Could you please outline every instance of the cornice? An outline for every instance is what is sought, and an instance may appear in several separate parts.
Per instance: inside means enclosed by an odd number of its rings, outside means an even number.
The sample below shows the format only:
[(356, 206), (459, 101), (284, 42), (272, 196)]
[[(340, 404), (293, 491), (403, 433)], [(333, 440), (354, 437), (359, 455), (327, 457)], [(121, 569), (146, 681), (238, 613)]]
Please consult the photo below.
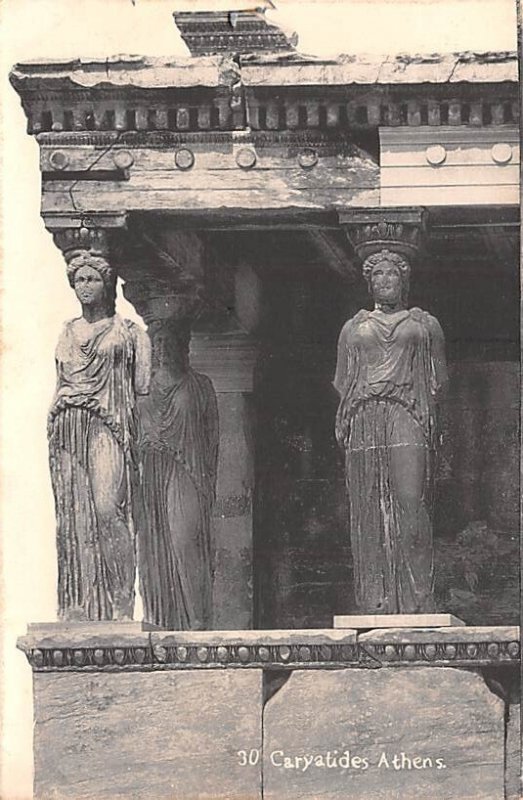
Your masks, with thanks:
[[(239, 60), (244, 86), (337, 86), (358, 85), (370, 87), (381, 86), (441, 84), (479, 84), (518, 83), (518, 63), (517, 52), (503, 52), (381, 55), (343, 55), (329, 59), (302, 56), (298, 53), (252, 53), (240, 55)], [(43, 87), (61, 89), (67, 84), (71, 89), (121, 88), (150, 90), (181, 87), (214, 87), (223, 85), (225, 72), (236, 62), (229, 54), (215, 54), (181, 58), (134, 56), (115, 56), (102, 59), (82, 58), (58, 61), (46, 60), (17, 63), (10, 73), (11, 83), (19, 93), (38, 90)]]

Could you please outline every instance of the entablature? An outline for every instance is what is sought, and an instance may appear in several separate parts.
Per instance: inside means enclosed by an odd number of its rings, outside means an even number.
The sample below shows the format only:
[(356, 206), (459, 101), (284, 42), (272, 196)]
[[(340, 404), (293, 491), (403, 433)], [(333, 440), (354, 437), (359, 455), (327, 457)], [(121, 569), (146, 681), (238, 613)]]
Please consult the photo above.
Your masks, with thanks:
[(73, 131), (167, 131), (180, 132), (254, 130), (346, 131), (374, 129), (382, 125), (414, 127), (447, 125), (494, 126), (519, 122), (516, 54), (466, 54), (443, 56), (401, 56), (373, 61), (342, 56), (335, 60), (309, 59), (293, 53), (282, 57), (249, 54), (233, 58), (230, 54), (166, 60), (136, 57), (16, 65), (11, 74), (11, 82), (22, 98), (30, 133)]
[[(192, 56), (188, 58), (156, 58), (133, 56), (18, 64), (9, 78), (21, 97), (29, 128), (40, 144), (44, 216), (60, 213), (165, 212), (186, 213), (234, 211), (328, 211), (385, 206), (470, 204), (469, 192), (479, 185), (477, 204), (490, 204), (492, 189), (501, 205), (518, 203), (517, 138), (519, 120), (517, 53), (508, 52), (378, 55), (341, 55), (330, 59), (303, 55), (295, 49), (296, 41), (264, 16), (273, 3), (263, 1), (254, 9), (243, 0), (205, 10), (193, 6), (173, 14), (179, 31)], [(465, 163), (454, 165), (454, 130), (459, 132), (458, 150), (466, 152)]]

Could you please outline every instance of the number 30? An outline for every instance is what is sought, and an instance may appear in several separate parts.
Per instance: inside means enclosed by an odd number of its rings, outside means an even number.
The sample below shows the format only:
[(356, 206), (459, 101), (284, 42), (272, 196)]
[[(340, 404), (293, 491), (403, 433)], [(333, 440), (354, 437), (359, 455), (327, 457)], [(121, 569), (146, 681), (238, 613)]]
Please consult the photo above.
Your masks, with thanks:
[(239, 758), (239, 765), (242, 766), (248, 766), (246, 765), (254, 766), (258, 763), (260, 755), (260, 751), (257, 749), (252, 749), (248, 751), (243, 750), (239, 750), (237, 754)]

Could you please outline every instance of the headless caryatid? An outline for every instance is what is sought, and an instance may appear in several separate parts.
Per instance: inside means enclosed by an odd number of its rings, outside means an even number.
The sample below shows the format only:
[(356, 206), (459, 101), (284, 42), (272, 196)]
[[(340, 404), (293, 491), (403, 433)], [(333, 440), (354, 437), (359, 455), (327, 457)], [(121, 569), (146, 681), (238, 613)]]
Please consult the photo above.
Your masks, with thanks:
[(150, 322), (148, 329), (153, 348), (153, 361), (150, 393), (140, 406), (140, 427), (139, 444), (143, 489), (144, 523), (140, 526), (139, 547), (139, 564), (145, 621), (173, 630), (208, 629), (212, 627), (212, 580), (211, 513), (215, 495), (218, 447), (218, 421), (216, 397), (211, 381), (188, 366), (189, 326), (171, 317)]
[(370, 614), (430, 612), (434, 610), (433, 588), (432, 491), (437, 433), (437, 405), (447, 381), (443, 335), (438, 321), (426, 311), (406, 307), (410, 264), (396, 253), (383, 249), (365, 260), (363, 271), (375, 303), (373, 311), (362, 310), (345, 324), (339, 337), (337, 366), (334, 385), (340, 396), (336, 425), (337, 440), (345, 451), (346, 478), (350, 507), (350, 532), (354, 569), (356, 602), (361, 613)]

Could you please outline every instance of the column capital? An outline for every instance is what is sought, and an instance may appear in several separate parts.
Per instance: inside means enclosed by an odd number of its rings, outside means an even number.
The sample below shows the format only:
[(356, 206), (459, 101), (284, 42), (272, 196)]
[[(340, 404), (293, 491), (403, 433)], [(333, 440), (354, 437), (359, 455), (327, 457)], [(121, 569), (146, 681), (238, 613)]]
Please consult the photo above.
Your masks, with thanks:
[(339, 213), (339, 221), (345, 232), (359, 259), (363, 261), (370, 256), (382, 250), (389, 250), (398, 254), (405, 258), (410, 262), (415, 260), (422, 245), (426, 228), (427, 214), (425, 209), (413, 207), (399, 208), (378, 208), (362, 210), (344, 211)]
[(115, 229), (120, 229), (126, 227), (126, 214), (68, 214), (42, 214), (46, 229), (52, 234), (55, 245), (60, 249), (66, 260), (70, 260), (77, 252), (88, 251), (91, 255), (106, 257), (110, 254), (111, 234)]
[(123, 289), (124, 297), (132, 304), (147, 326), (157, 323), (162, 323), (168, 320), (173, 323), (188, 324), (197, 316), (202, 306), (202, 300), (197, 290), (179, 291), (172, 281), (165, 279), (143, 274), (124, 280)]

